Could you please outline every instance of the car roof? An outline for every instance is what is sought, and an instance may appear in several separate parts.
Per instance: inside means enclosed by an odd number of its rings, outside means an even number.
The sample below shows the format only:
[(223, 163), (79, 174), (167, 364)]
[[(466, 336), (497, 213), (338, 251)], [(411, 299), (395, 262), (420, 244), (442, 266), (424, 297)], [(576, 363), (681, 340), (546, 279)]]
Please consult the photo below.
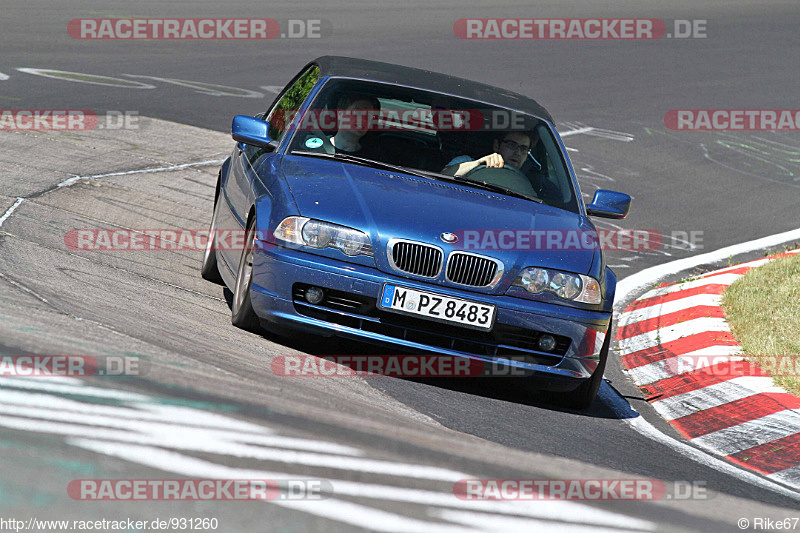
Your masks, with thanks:
[(351, 77), (409, 86), (425, 90), (444, 93), (513, 109), (540, 117), (554, 124), (553, 119), (549, 112), (534, 100), (523, 95), (501, 88), (431, 71), (375, 61), (339, 56), (322, 56), (311, 62), (320, 68), (320, 77), (335, 76)]

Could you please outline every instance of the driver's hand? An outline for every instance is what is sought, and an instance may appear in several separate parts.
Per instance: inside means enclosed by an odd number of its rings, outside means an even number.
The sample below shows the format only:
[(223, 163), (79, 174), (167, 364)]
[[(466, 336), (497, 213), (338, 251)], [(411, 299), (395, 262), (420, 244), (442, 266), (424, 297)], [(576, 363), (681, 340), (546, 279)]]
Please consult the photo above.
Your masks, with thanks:
[(502, 168), (504, 165), (504, 161), (502, 157), (499, 153), (493, 153), (477, 160), (476, 163), (479, 165), (483, 164), (490, 168)]

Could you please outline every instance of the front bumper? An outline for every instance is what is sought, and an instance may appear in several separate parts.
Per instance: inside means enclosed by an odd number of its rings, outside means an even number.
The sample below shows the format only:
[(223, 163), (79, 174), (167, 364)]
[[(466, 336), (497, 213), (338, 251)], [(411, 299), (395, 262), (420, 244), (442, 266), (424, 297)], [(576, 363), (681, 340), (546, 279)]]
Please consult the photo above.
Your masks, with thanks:
[[(285, 333), (298, 330), (325, 336), (340, 336), (408, 351), (457, 355), (490, 363), (522, 368), (545, 388), (569, 391), (591, 376), (598, 365), (601, 347), (609, 326), (610, 314), (504, 296), (492, 295), (436, 285), (385, 273), (376, 269), (277, 246), (269, 246), (255, 252), (251, 300), (256, 313), (267, 328)], [(391, 313), (375, 307), (386, 282), (497, 306), (497, 317), (492, 333), (487, 333)], [(302, 287), (312, 285), (324, 288), (338, 299), (312, 306), (302, 298)], [(530, 340), (542, 332), (560, 337), (559, 354), (539, 352)]]

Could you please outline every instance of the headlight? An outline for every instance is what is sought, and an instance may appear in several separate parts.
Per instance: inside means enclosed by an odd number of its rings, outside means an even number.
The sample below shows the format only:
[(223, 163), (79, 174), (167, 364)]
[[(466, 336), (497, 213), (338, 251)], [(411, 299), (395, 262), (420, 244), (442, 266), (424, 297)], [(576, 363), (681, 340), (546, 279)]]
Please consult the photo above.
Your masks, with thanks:
[(349, 256), (365, 255), (373, 256), (372, 246), (369, 238), (365, 233), (348, 227), (303, 217), (292, 216), (285, 219), (280, 223), (274, 234), (276, 238), (287, 242), (319, 249), (334, 248)]
[(547, 270), (539, 268), (525, 268), (519, 278), (521, 286), (529, 292), (534, 294), (539, 293), (546, 289), (550, 283), (549, 274)]
[(314, 220), (310, 220), (302, 226), (301, 235), (306, 245), (316, 248), (323, 249), (329, 246), (333, 240), (336, 231), (328, 224)]
[(531, 294), (537, 294), (545, 291), (553, 293), (563, 299), (591, 304), (599, 304), (601, 300), (599, 282), (588, 276), (568, 273), (535, 267), (528, 267), (523, 270), (514, 282), (514, 286), (522, 287)]

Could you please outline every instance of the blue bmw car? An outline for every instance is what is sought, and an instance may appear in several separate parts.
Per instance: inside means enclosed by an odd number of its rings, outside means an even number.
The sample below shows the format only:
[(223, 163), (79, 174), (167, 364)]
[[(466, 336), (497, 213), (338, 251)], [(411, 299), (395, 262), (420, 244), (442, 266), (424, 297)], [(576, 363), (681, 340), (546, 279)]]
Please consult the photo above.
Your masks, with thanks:
[[(628, 195), (600, 189), (586, 206), (569, 159), (549, 113), (532, 99), (503, 89), (428, 71), (359, 59), (325, 56), (305, 66), (262, 115), (234, 117), (231, 135), (237, 144), (220, 171), (202, 274), (206, 280), (224, 283), (232, 292), (232, 324), (252, 331), (262, 327), (284, 335), (310, 334), (345, 337), (415, 353), (447, 354), (526, 370), (532, 385), (569, 407), (588, 408), (598, 392), (608, 355), (616, 277), (606, 265), (590, 216), (624, 219), (632, 201)], [(242, 234), (240, 247), (220, 240), (223, 230)]]

